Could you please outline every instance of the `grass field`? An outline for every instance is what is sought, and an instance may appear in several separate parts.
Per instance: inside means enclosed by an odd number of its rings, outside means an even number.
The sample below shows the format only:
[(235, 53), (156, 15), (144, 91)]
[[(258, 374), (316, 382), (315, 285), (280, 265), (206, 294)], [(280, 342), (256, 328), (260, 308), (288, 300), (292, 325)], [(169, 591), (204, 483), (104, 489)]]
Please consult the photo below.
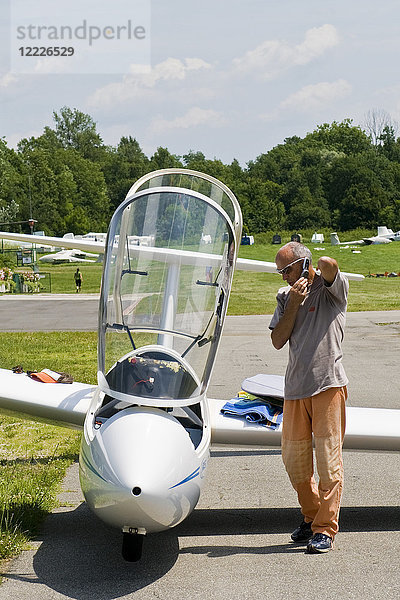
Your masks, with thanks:
[[(367, 277), (361, 282), (350, 282), (349, 311), (376, 310), (392, 310), (400, 307), (400, 277), (369, 277), (369, 274), (400, 273), (400, 243), (389, 244), (349, 248), (327, 245), (322, 249), (311, 248), (313, 252), (313, 261), (315, 265), (320, 256), (325, 254), (333, 257), (337, 260), (342, 271), (362, 274)], [(283, 283), (280, 275), (247, 272), (236, 270), (234, 277), (228, 313), (232, 315), (249, 314), (269, 314), (274, 311), (276, 292)], [(73, 275), (77, 265), (47, 265), (46, 269), (51, 275), (52, 293), (76, 293)], [(82, 293), (98, 293), (100, 288), (102, 264), (81, 264), (80, 269), (83, 275)], [(271, 244), (256, 244), (252, 246), (240, 246), (239, 257), (273, 262), (278, 247)]]
[[(37, 532), (43, 519), (57, 504), (57, 493), (67, 468), (78, 456), (80, 441), (80, 432), (51, 425), (24, 421), (14, 416), (0, 415), (0, 559), (6, 559), (17, 554)], [(23, 364), (25, 370), (41, 369), (47, 366), (55, 370), (66, 371), (73, 375), (76, 380), (95, 383), (96, 379), (96, 349), (97, 335), (93, 332), (64, 332), (62, 333), (0, 333), (0, 363), (2, 367), (10, 369), (17, 364)]]
[[(44, 516), (55, 507), (58, 489), (69, 464), (77, 458), (79, 447), (80, 433), (50, 425), (34, 423), (10, 416), (0, 416), (0, 559), (5, 559), (18, 553), (36, 533)], [(25, 369), (33, 370), (47, 367), (72, 374), (76, 380), (95, 383), (96, 357), (96, 334), (89, 332), (57, 333), (0, 333), (0, 364), (3, 369), (22, 363)], [(274, 311), (276, 293), (283, 280), (277, 275), (235, 271), (228, 314), (270, 314)], [(322, 254), (336, 258), (342, 271), (360, 273), (365, 275), (400, 271), (400, 242), (385, 245), (362, 247), (355, 253), (348, 249), (326, 245), (324, 250), (313, 249), (314, 265)], [(349, 311), (398, 309), (400, 305), (400, 277), (367, 277), (361, 282), (350, 282)], [(59, 265), (42, 268), (51, 273), (53, 293), (75, 293), (73, 274), (77, 265)], [(81, 264), (80, 268), (83, 274), (82, 293), (99, 293), (102, 268), (99, 264)], [(273, 261), (278, 247), (271, 244), (257, 244), (251, 247), (241, 246), (239, 256), (246, 258)]]
[[(323, 250), (310, 246), (313, 252), (313, 261), (315, 265), (321, 255), (329, 255), (337, 260), (342, 271), (363, 274), (367, 278), (360, 282), (350, 282), (349, 311), (374, 310), (391, 310), (400, 307), (400, 277), (369, 277), (369, 274), (400, 273), (400, 243), (395, 242), (390, 244), (348, 248), (336, 247), (329, 244), (323, 246)], [(279, 275), (247, 272), (236, 270), (234, 278), (228, 314), (234, 315), (245, 314), (269, 314), (274, 311), (276, 292), (283, 283)], [(48, 265), (43, 269), (51, 273), (52, 293), (75, 293), (75, 288), (73, 274), (77, 265)], [(102, 265), (81, 263), (80, 268), (83, 275), (82, 293), (98, 293), (100, 288)], [(256, 244), (252, 246), (240, 246), (239, 257), (273, 262), (278, 247), (271, 244)]]
[[(313, 263), (316, 264), (320, 256), (325, 255), (331, 256), (337, 260), (342, 271), (365, 274), (366, 276), (370, 273), (400, 272), (400, 243), (393, 242), (389, 244), (364, 246), (343, 247), (326, 244), (319, 246), (308, 245), (313, 254)], [(259, 245), (255, 244), (252, 246), (241, 246), (239, 256), (246, 258), (251, 258), (259, 260), (273, 261), (279, 246), (275, 246), (271, 244)]]
[[(358, 253), (353, 253), (352, 248), (342, 248), (337, 246), (323, 245), (321, 250), (309, 246), (313, 253), (313, 262), (315, 266), (320, 256), (327, 255), (337, 259), (341, 271), (362, 274), (367, 278), (360, 282), (350, 281), (350, 289), (348, 311), (377, 310), (391, 310), (400, 308), (400, 277), (369, 277), (369, 274), (400, 273), (400, 243), (394, 242), (390, 244), (374, 245), (354, 248)], [(274, 311), (277, 288), (285, 284), (279, 276), (272, 274), (261, 274), (236, 271), (234, 277), (228, 314), (269, 314)], [(273, 262), (278, 248), (272, 244), (260, 245), (241, 246), (239, 256), (246, 258), (269, 261)]]

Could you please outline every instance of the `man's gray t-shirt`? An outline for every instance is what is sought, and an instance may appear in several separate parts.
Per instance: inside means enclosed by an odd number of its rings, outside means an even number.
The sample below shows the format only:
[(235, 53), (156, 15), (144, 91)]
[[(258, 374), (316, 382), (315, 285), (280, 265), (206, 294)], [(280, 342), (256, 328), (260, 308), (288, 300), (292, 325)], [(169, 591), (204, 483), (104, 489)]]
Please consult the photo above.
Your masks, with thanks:
[[(313, 396), (332, 387), (340, 387), (346, 385), (348, 381), (342, 363), (342, 351), (341, 346), (344, 335), (345, 317), (349, 285), (346, 277), (339, 270), (333, 283), (329, 286), (325, 284), (322, 276), (316, 274), (308, 294), (299, 309), (293, 330), (289, 339), (289, 359), (285, 377), (285, 399), (299, 399)], [(273, 329), (282, 317), (289, 298), (290, 285), (279, 289), (277, 296), (277, 306), (268, 328)]]

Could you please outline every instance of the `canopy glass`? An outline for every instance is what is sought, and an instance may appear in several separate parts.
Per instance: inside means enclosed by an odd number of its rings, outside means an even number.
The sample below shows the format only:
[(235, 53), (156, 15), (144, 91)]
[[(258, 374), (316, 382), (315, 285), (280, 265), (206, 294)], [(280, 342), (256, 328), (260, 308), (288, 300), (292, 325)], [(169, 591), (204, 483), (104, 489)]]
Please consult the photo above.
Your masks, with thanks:
[[(189, 405), (200, 401), (207, 389), (227, 307), (240, 233), (241, 217), (237, 201), (227, 188), (215, 180), (189, 172), (171, 170), (158, 175), (150, 174), (144, 182), (139, 181), (115, 213), (111, 221), (107, 241), (102, 286), (99, 338), (98, 376), (100, 388), (113, 399), (157, 406)], [(199, 189), (210, 193), (205, 195)]]

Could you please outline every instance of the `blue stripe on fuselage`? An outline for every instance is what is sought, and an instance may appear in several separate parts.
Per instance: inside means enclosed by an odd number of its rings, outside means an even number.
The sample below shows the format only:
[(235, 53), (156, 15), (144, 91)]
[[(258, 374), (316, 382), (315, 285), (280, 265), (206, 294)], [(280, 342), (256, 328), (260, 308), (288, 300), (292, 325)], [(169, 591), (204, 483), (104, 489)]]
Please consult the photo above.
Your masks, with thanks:
[(200, 471), (200, 467), (197, 467), (195, 471), (194, 471), (184, 479), (178, 483), (168, 489), (172, 489), (177, 487), (193, 479), (198, 476)]

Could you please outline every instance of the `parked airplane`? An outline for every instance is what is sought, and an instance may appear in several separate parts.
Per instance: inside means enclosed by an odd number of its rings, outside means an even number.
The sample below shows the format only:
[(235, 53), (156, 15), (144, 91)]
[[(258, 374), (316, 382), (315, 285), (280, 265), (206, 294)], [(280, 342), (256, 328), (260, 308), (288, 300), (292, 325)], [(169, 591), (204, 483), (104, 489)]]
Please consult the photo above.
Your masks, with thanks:
[[(103, 251), (104, 253), (104, 246), (106, 241), (107, 233), (98, 233), (90, 232), (83, 235), (75, 235), (71, 233), (64, 234), (63, 239), (72, 240), (81, 240), (99, 242), (101, 243)], [(129, 236), (129, 243), (137, 245), (146, 246), (150, 246), (154, 245), (154, 236), (150, 235), (143, 235), (141, 236)]]
[(392, 241), (400, 241), (400, 231), (395, 232), (394, 233), (392, 229), (389, 229), (385, 226), (379, 226), (378, 229), (378, 236), (380, 237), (387, 238)]
[(392, 240), (386, 237), (379, 235), (346, 242), (340, 242), (338, 235), (335, 231), (330, 234), (331, 241), (331, 245), (340, 245), (344, 246), (357, 245), (385, 244), (390, 243)]
[(44, 255), (39, 258), (39, 261), (47, 263), (57, 264), (66, 263), (87, 262), (91, 263), (96, 262), (99, 254), (92, 254), (79, 250), (73, 249), (71, 250), (60, 250), (57, 252)]
[[(176, 526), (190, 514), (199, 499), (207, 469), (211, 443), (247, 446), (275, 446), (280, 444), (280, 428), (271, 431), (261, 425), (220, 414), (225, 400), (208, 399), (207, 391), (224, 323), (235, 265), (240, 269), (276, 272), (275, 263), (236, 259), (241, 238), (242, 218), (239, 204), (230, 190), (213, 177), (189, 170), (167, 169), (145, 175), (134, 184), (112, 217), (105, 246), (99, 313), (97, 387), (79, 383), (66, 384), (37, 382), (26, 375), (0, 369), (0, 410), (83, 430), (80, 455), (80, 482), (86, 502), (99, 518), (123, 532), (123, 557), (128, 560), (139, 560), (144, 535)], [(345, 447), (378, 450), (400, 450), (400, 411), (348, 407)], [(283, 397), (283, 376), (263, 375), (250, 379), (251, 393), (274, 399)], [(129, 242), (130, 236), (154, 235), (154, 246), (139, 246)], [(100, 243), (82, 240), (82, 248), (100, 250)], [(66, 239), (49, 238), (51, 244), (65, 245)], [(212, 242), (204, 245), (201, 237), (206, 231)], [(361, 275), (348, 274), (351, 279), (362, 279)]]

